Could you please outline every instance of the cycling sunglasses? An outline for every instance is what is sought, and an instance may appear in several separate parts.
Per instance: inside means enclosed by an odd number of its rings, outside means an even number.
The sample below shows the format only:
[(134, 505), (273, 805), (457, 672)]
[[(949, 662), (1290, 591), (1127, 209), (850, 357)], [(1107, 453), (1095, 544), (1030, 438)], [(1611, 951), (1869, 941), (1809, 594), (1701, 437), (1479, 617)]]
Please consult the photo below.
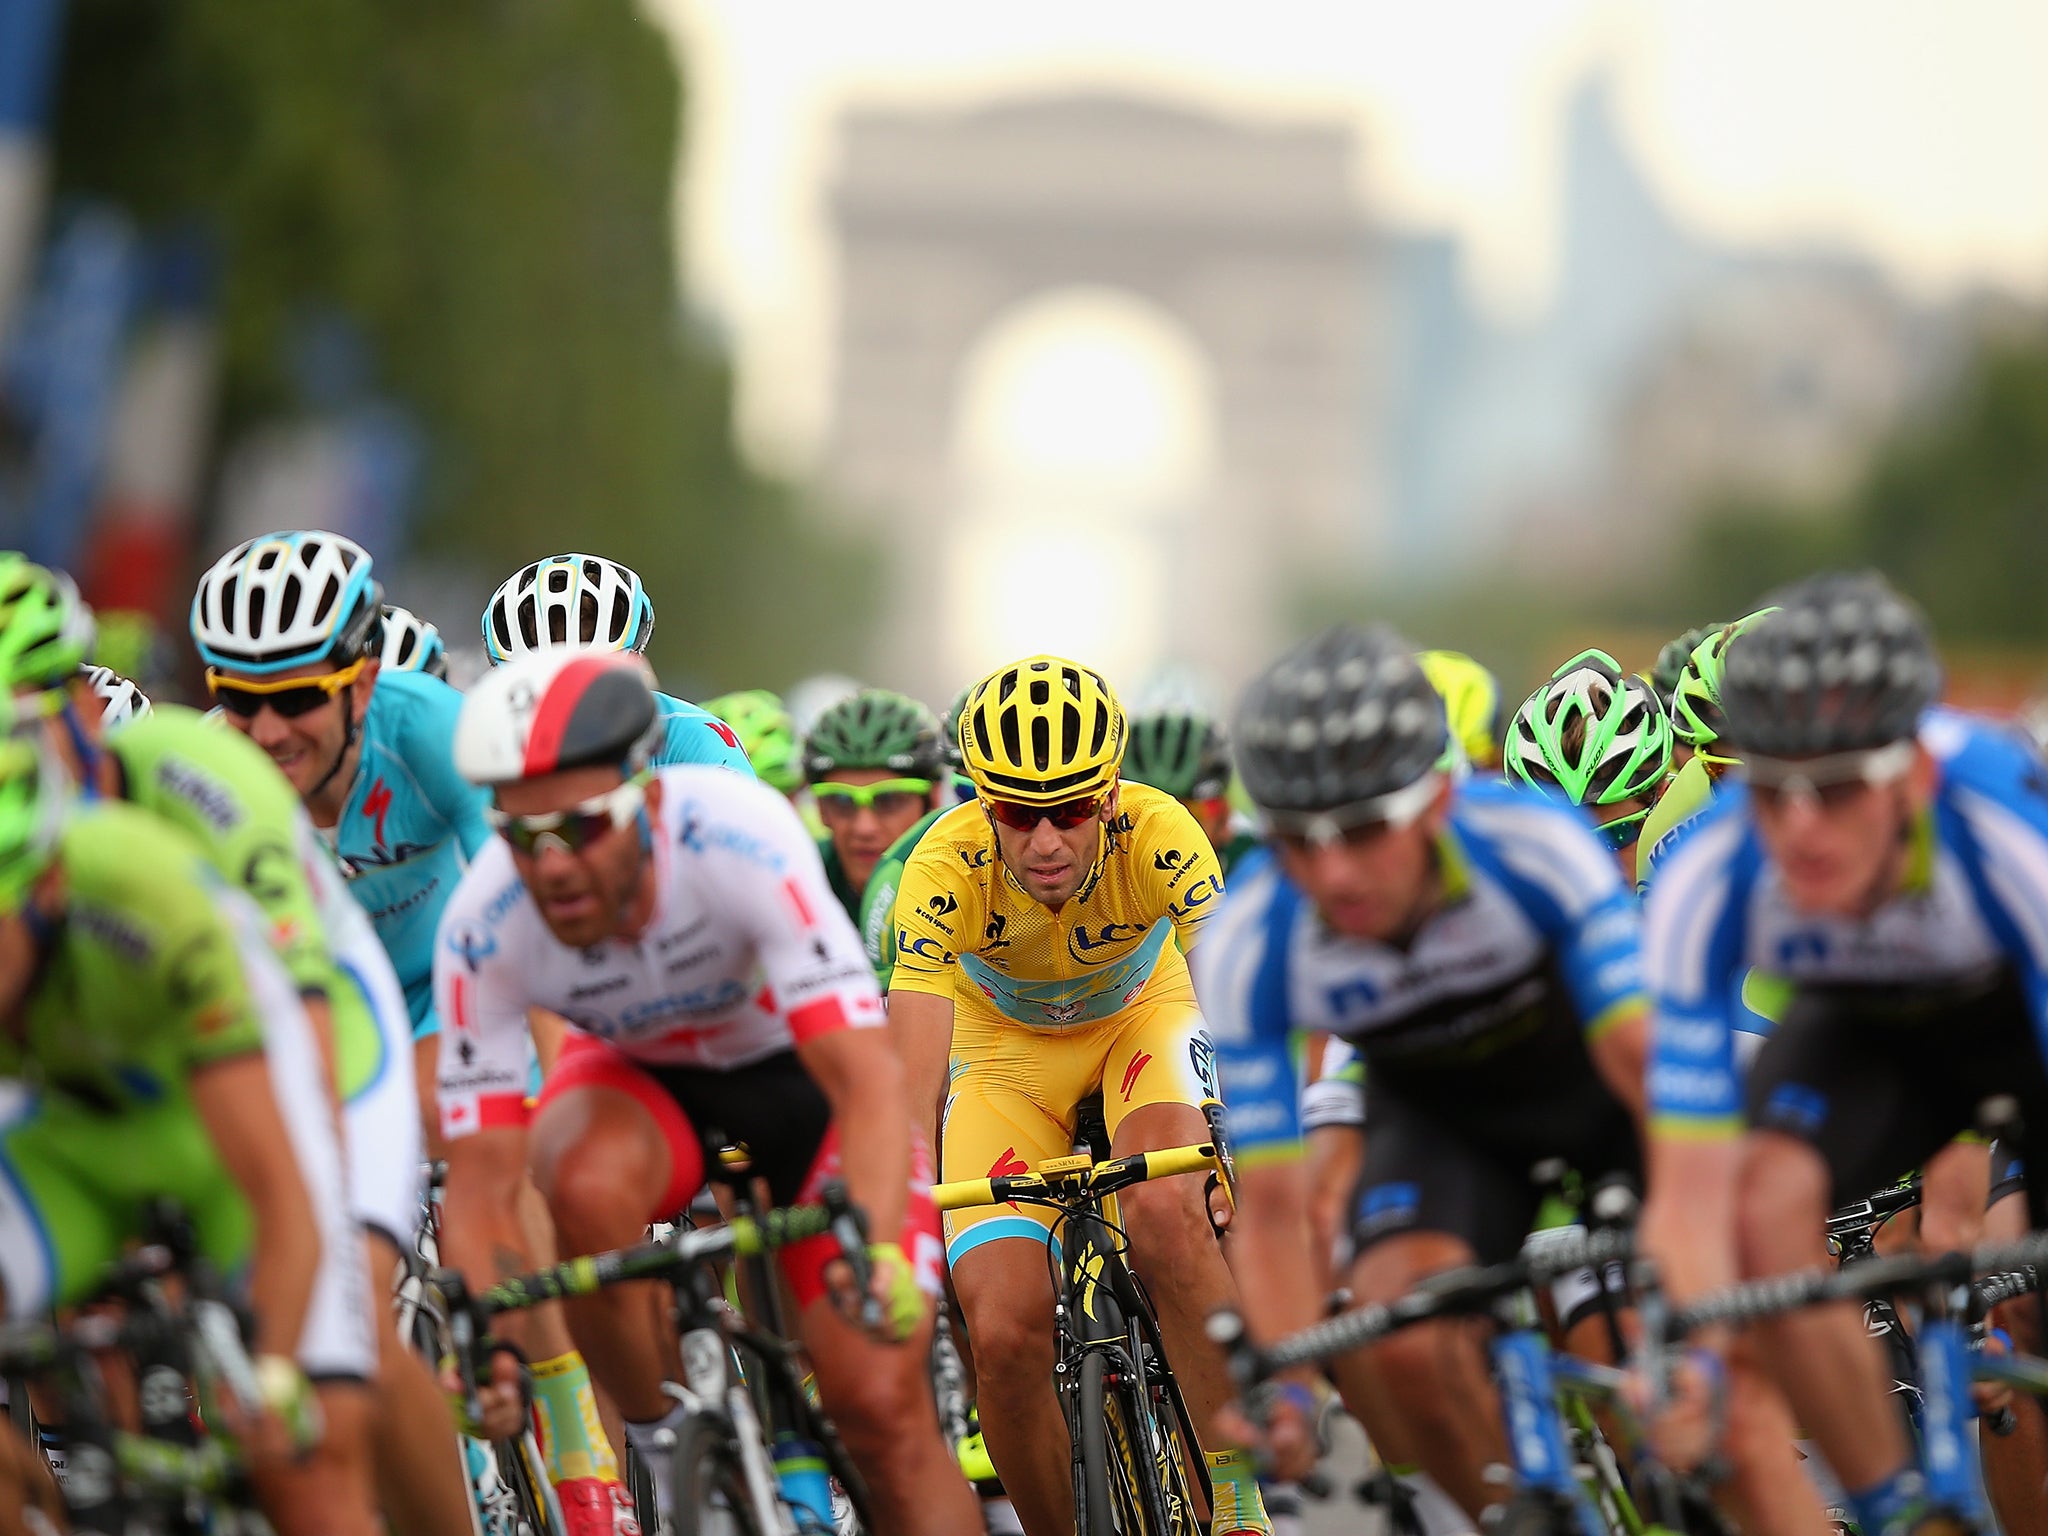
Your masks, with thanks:
[(1104, 801), (1103, 796), (1089, 796), (1051, 804), (1028, 804), (1006, 801), (984, 796), (981, 801), (995, 821), (1013, 829), (1027, 832), (1034, 831), (1041, 821), (1049, 821), (1059, 831), (1071, 830), (1099, 817)]
[(206, 681), (210, 692), (225, 712), (241, 719), (252, 719), (266, 706), (285, 719), (297, 719), (332, 701), (337, 694), (357, 680), (370, 658), (362, 657), (347, 667), (323, 676), (264, 682), (226, 676), (215, 668), (207, 668)]
[(1599, 825), (1597, 830), (1610, 848), (1618, 852), (1639, 843), (1649, 812), (1649, 806), (1640, 811)]
[(1323, 811), (1307, 812), (1262, 807), (1266, 822), (1277, 841), (1298, 854), (1313, 846), (1363, 846), (1388, 832), (1412, 826), (1433, 803), (1442, 781), (1442, 774), (1430, 771), (1409, 785), (1388, 794)]
[(1896, 781), (1907, 773), (1915, 756), (1916, 743), (1910, 738), (1877, 749), (1848, 752), (1807, 759), (1781, 759), (1752, 755), (1742, 761), (1741, 772), (1759, 809), (1773, 813), (1791, 799), (1805, 799), (1824, 810), (1836, 810), (1853, 802), (1868, 790)]
[(518, 853), (531, 859), (552, 846), (573, 855), (632, 823), (645, 803), (645, 779), (635, 776), (611, 790), (588, 799), (564, 811), (514, 817), (494, 805), (485, 807), (486, 822)]
[(880, 781), (869, 785), (854, 785), (830, 782), (812, 785), (812, 793), (820, 817), (828, 823), (850, 821), (862, 809), (871, 809), (881, 817), (893, 817), (925, 805), (933, 788), (933, 781), (913, 776)]

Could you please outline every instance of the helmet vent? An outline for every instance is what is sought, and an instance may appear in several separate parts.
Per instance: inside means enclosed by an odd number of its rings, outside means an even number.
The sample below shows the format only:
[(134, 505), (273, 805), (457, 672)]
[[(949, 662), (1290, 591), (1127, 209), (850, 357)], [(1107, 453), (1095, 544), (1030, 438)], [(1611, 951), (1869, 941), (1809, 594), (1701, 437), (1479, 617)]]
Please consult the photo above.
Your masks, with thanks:
[[(611, 623), (604, 632), (613, 635), (624, 636), (629, 633), (630, 607), (627, 592), (622, 588), (616, 588), (613, 594)], [(593, 627), (593, 636), (598, 632)]]
[(249, 631), (253, 634), (261, 634), (265, 628), (264, 618), (268, 602), (268, 595), (266, 590), (260, 587), (251, 594)]
[(1032, 765), (1041, 773), (1050, 767), (1050, 722), (1043, 716), (1034, 716), (1032, 722)]

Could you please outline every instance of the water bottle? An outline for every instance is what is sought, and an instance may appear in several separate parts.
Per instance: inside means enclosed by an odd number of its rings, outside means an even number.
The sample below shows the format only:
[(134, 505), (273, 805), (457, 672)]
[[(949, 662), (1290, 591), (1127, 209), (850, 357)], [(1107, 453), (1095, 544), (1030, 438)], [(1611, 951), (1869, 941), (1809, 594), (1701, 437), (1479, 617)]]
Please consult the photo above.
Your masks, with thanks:
[(774, 1445), (774, 1462), (783, 1497), (800, 1532), (830, 1533), (834, 1530), (832, 1498), (828, 1472), (819, 1446), (790, 1432), (777, 1435)]

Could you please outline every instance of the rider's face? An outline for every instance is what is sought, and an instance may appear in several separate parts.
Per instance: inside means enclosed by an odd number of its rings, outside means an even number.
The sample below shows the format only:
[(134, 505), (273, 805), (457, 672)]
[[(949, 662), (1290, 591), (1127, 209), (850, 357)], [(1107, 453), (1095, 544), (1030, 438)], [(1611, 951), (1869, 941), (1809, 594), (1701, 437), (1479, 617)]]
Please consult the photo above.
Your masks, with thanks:
[[(817, 797), (818, 808), (848, 881), (857, 892), (865, 889), (875, 867), (891, 845), (932, 808), (933, 794), (928, 791), (921, 795), (906, 791), (884, 793), (864, 806), (828, 793)], [(888, 769), (839, 769), (817, 782), (820, 787), (833, 784), (861, 787), (902, 779), (904, 775)]]
[(1828, 785), (1825, 794), (1752, 792), (1755, 826), (1793, 907), (1815, 916), (1860, 917), (1894, 893), (1905, 866), (1904, 850), (1910, 824), (1931, 804), (1937, 768), (1925, 750), (1918, 752), (1903, 777), (1888, 783)]
[(1030, 897), (1054, 910), (1076, 894), (1094, 866), (1106, 824), (1117, 815), (1117, 796), (1114, 790), (1103, 801), (1098, 815), (1066, 830), (1041, 817), (1030, 830), (1010, 826), (991, 817), (1001, 860)]
[[(584, 948), (616, 935), (628, 925), (647, 862), (636, 816), (620, 827), (607, 827), (572, 849), (562, 837), (546, 837), (530, 854), (511, 844), (513, 861), (551, 935), (565, 946)], [(622, 774), (617, 767), (594, 766), (499, 786), (496, 791), (497, 807), (512, 816), (538, 816), (567, 812), (622, 785)], [(658, 780), (647, 783), (645, 815), (651, 818), (659, 811), (661, 785)]]
[[(264, 695), (244, 695), (258, 704), (255, 714), (247, 716), (224, 708), (223, 717), (265, 751), (303, 799), (327, 778), (346, 747), (351, 719), (359, 725), (369, 707), (374, 680), (380, 663), (371, 658), (353, 685), (325, 697), (304, 713), (288, 716), (271, 706)], [(266, 683), (329, 677), (337, 670), (331, 663), (315, 663), (274, 674), (243, 674), (223, 670), (224, 679)], [(224, 685), (216, 698), (225, 698), (234, 691)]]
[(1333, 842), (1276, 837), (1275, 842), (1285, 873), (1312, 901), (1326, 925), (1343, 936), (1380, 942), (1406, 939), (1420, 922), (1435, 884), (1435, 843), (1448, 815), (1451, 789), (1447, 783), (1420, 817), (1404, 826), (1379, 823), (1352, 829)]

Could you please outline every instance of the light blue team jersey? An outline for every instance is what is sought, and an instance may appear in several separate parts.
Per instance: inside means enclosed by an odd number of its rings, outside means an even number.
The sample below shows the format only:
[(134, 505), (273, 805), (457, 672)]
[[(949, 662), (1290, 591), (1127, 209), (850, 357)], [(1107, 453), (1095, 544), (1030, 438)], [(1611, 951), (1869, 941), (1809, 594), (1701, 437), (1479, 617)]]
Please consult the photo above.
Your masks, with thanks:
[(1993, 725), (1950, 711), (1936, 711), (1921, 728), (1920, 742), (1938, 761), (1941, 778), (1931, 812), (1913, 828), (1904, 888), (1862, 919), (1813, 916), (1793, 908), (1756, 832), (1746, 788), (1729, 782), (1660, 867), (1646, 904), (1645, 972), (1658, 1006), (1647, 1092), (1653, 1124), (1670, 1133), (1695, 1136), (1734, 1135), (1743, 1125), (1744, 1105), (1735, 1036), (1745, 1025), (1742, 982), (1751, 968), (1782, 985), (1850, 985), (1906, 991), (1986, 981), (2009, 969), (2020, 978), (2037, 1034), (2048, 1050), (2048, 786), (2043, 766), (2022, 742)]
[(454, 766), (452, 747), (463, 695), (443, 681), (422, 673), (385, 670), (378, 676), (364, 723), (355, 782), (336, 827), (323, 830), (350, 881), (350, 893), (367, 912), (405, 991), (416, 1037), (433, 1033), (432, 982), (433, 945), (441, 913), (468, 862), (492, 834), (483, 816), (489, 792), (464, 780)]
[(726, 767), (751, 778), (757, 776), (735, 732), (723, 720), (697, 706), (663, 693), (656, 693), (657, 708), (664, 722), (665, 738), (653, 761), (657, 767), (691, 763)]
[(1393, 1062), (1449, 1058), (1546, 1002), (1561, 983), (1564, 1003), (1589, 1037), (1643, 1003), (1637, 904), (1584, 812), (1499, 781), (1473, 778), (1459, 784), (1438, 852), (1446, 900), (1406, 948), (1336, 935), (1271, 856), (1257, 852), (1239, 862), (1220, 914), (1190, 962), (1216, 1051), (1233, 1147), (1249, 1160), (1292, 1152), (1300, 1137), (1299, 1078), (1291, 1046), (1297, 1035), (1322, 1030), (1355, 1043), (1363, 1055)]

